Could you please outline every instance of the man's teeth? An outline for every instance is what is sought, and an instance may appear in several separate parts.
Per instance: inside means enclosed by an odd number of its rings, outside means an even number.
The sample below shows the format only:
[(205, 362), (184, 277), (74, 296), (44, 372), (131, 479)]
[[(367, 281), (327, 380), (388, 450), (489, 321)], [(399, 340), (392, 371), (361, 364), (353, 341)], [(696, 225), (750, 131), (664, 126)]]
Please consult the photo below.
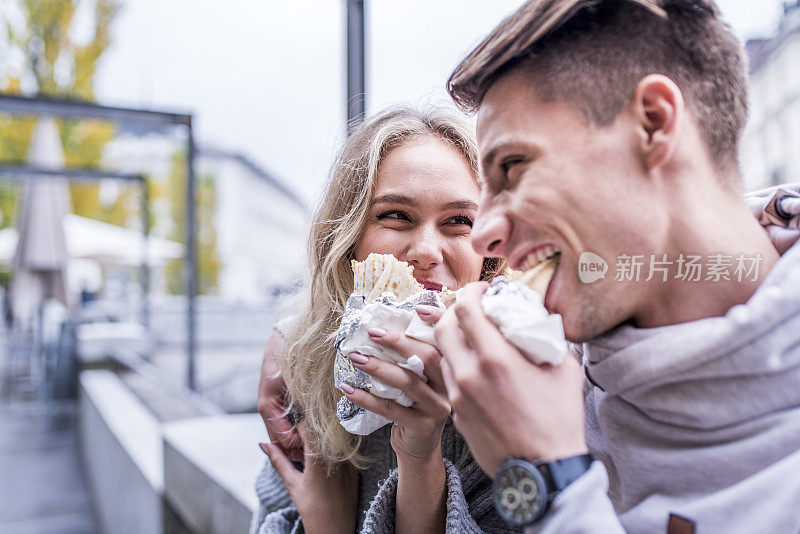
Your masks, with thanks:
[(524, 261), (523, 268), (526, 271), (538, 265), (548, 259), (551, 258), (560, 253), (559, 249), (552, 245), (547, 245), (538, 249), (534, 253), (529, 255)]
[(521, 282), (529, 286), (535, 291), (544, 299), (556, 271), (560, 256), (560, 252), (554, 247), (546, 247), (543, 251), (545, 252), (543, 260), (539, 260), (540, 254), (532, 254), (530, 258), (526, 261), (527, 266), (523, 275), (520, 279)]

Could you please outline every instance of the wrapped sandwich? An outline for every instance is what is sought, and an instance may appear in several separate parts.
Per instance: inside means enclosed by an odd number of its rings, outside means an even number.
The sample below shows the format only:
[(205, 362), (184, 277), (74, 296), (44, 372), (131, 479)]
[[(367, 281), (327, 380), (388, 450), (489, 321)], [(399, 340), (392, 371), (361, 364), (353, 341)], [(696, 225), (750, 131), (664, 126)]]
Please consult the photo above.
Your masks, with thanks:
[[(424, 377), (422, 360), (415, 356), (407, 359), (393, 350), (381, 346), (370, 339), (367, 330), (373, 327), (380, 327), (404, 332), (414, 319), (420, 321), (413, 307), (422, 304), (444, 308), (444, 300), (453, 294), (445, 288), (442, 292), (427, 290), (414, 279), (412, 267), (390, 255), (373, 254), (364, 261), (351, 263), (354, 273), (354, 291), (348, 299), (341, 325), (336, 336), (336, 359), (334, 367), (334, 379), (337, 389), (344, 382), (372, 393), (377, 396), (393, 400), (405, 406), (412, 405), (411, 399), (400, 390), (386, 385), (354, 367), (347, 356), (353, 351), (394, 363)], [(342, 396), (337, 407), (337, 415), (345, 429), (354, 434), (366, 435), (390, 422), (383, 417), (363, 409)]]
[(557, 314), (550, 314), (544, 306), (544, 298), (557, 267), (560, 255), (556, 249), (550, 249), (529, 260), (531, 266), (514, 282), (502, 276), (496, 277), (490, 284), (481, 301), (484, 313), (492, 320), (507, 340), (517, 347), (529, 360), (538, 365), (546, 364), (559, 365), (569, 350), (565, 339), (562, 318)]
[[(396, 352), (372, 342), (367, 333), (368, 328), (380, 327), (403, 332), (408, 336), (436, 346), (433, 327), (422, 321), (413, 309), (420, 304), (443, 308), (457, 298), (457, 293), (446, 288), (441, 291), (427, 290), (413, 278), (413, 267), (388, 255), (370, 254), (364, 262), (351, 262), (354, 273), (354, 291), (348, 299), (341, 325), (336, 336), (336, 359), (334, 367), (334, 378), (337, 389), (344, 383), (369, 391), (377, 396), (393, 400), (406, 407), (413, 403), (402, 391), (384, 384), (354, 367), (347, 356), (352, 352), (358, 352), (397, 364), (425, 378), (422, 360), (415, 356), (406, 359)], [(482, 309), (511, 343), (536, 364), (560, 364), (567, 351), (561, 316), (549, 314), (544, 307), (543, 298), (557, 265), (558, 255), (551, 253), (552, 257), (540, 258), (519, 280), (513, 281), (501, 276), (494, 279), (482, 298)], [(383, 417), (363, 409), (342, 396), (337, 407), (337, 415), (345, 429), (354, 434), (366, 435), (391, 422)]]
[[(553, 248), (530, 260), (528, 269), (512, 280), (504, 276), (495, 277), (483, 295), (481, 302), (483, 311), (498, 328), (507, 340), (517, 347), (529, 360), (538, 365), (549, 364), (559, 366), (568, 350), (564, 334), (561, 316), (557, 314), (550, 314), (544, 306), (544, 298), (558, 264), (559, 252)], [(433, 327), (416, 317), (405, 331), (406, 336), (415, 338), (436, 346)]]

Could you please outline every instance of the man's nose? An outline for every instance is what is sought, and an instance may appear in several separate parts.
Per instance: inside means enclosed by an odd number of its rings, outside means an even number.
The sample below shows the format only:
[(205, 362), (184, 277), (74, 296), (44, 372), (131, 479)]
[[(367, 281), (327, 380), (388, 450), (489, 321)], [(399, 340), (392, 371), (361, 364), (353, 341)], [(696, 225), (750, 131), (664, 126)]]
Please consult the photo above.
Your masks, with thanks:
[(510, 224), (507, 218), (496, 212), (489, 212), (483, 215), (479, 214), (474, 223), (471, 233), (471, 242), (473, 247), (476, 252), (485, 257), (505, 257), (507, 254), (506, 247), (508, 242), (510, 231)]

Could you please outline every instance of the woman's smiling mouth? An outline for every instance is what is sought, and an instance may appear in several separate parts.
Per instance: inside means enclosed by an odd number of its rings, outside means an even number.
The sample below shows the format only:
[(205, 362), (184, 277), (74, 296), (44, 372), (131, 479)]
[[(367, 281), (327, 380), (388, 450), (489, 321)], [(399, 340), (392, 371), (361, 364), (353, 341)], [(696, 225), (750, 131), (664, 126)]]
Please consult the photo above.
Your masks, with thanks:
[(420, 284), (427, 290), (438, 291), (442, 291), (443, 287), (445, 287), (441, 284), (433, 281), (419, 281)]

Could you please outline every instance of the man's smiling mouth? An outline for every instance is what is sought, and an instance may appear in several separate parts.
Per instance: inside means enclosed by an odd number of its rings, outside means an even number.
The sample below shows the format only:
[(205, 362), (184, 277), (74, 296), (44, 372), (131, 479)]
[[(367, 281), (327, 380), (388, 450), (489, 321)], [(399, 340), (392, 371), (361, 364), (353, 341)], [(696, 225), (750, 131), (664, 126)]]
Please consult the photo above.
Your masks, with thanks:
[(549, 286), (554, 276), (560, 260), (561, 254), (560, 250), (553, 245), (546, 245), (535, 250), (524, 259), (522, 266), (525, 271), (521, 281), (529, 286), (540, 294), (543, 299), (545, 299)]

